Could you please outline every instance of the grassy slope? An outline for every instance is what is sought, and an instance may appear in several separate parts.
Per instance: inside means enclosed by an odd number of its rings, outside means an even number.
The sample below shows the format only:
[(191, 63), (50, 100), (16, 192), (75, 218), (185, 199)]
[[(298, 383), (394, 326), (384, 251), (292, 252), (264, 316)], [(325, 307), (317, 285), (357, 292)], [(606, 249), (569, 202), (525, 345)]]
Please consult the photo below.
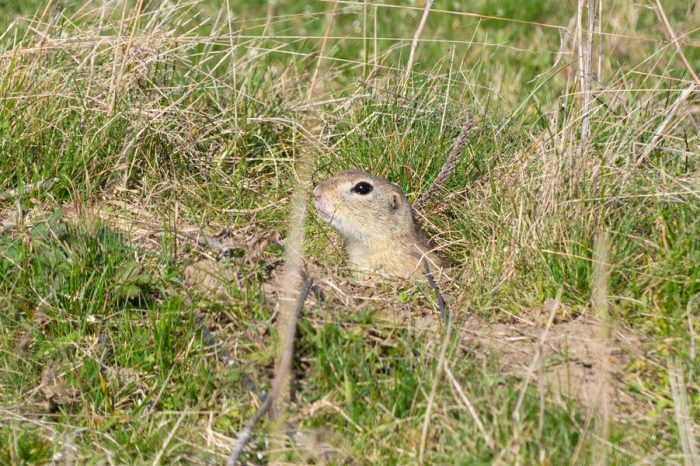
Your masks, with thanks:
[[(440, 201), (431, 206), (426, 228), (458, 268), (450, 299), (458, 320), (476, 314), (501, 323), (514, 315), (535, 320), (543, 302), (561, 292), (563, 306), (578, 313), (590, 313), (594, 239), (605, 229), (611, 241), (610, 315), (617, 325), (628, 325), (644, 335), (643, 352), (625, 370), (625, 382), (638, 410), (634, 416), (616, 415), (610, 427), (609, 460), (626, 464), (680, 457), (681, 450), (666, 362), (675, 357), (684, 377), (692, 420), (700, 417), (697, 356), (691, 354), (700, 288), (700, 219), (697, 114), (685, 117), (661, 144), (682, 152), (654, 151), (634, 170), (631, 166), (690, 78), (672, 47), (638, 37), (664, 39), (663, 29), (652, 12), (620, 0), (603, 13), (602, 77), (596, 84), (591, 144), (584, 157), (579, 154), (581, 102), (573, 79), (574, 54), (556, 58), (561, 35), (548, 25), (567, 25), (576, 9), (541, 6), (541, 2), (502, 2), (502, 12), (487, 2), (436, 2), (434, 8), (519, 18), (522, 24), (435, 11), (429, 17), (405, 96), (398, 85), (411, 43), (390, 38), (412, 38), (422, 10), (377, 8), (375, 41), (375, 8), (345, 4), (332, 29), (310, 106), (306, 98), (330, 3), (280, 2), (270, 9), (253, 1), (237, 2), (229, 15), (215, 1), (170, 7), (148, 2), (135, 24), (133, 8), (67, 1), (65, 9), (1, 6), (9, 18), (20, 15), (0, 40), (0, 192), (56, 176), (59, 182), (38, 195), (20, 197), (22, 206), (30, 210), (30, 224), (0, 238), (0, 463), (41, 463), (56, 457), (123, 463), (220, 461), (257, 404), (248, 392), (247, 377), (265, 387), (271, 375), (274, 350), (273, 310), (264, 301), (261, 285), (278, 253), (272, 246), (252, 261), (238, 256), (221, 266), (237, 276), (219, 298), (186, 283), (185, 267), (200, 254), (171, 234), (144, 236), (93, 218), (87, 206), (138, 206), (132, 218), (168, 229), (181, 222), (200, 225), (213, 232), (225, 226), (243, 239), (270, 227), (284, 233), (295, 157), (311, 146), (304, 135), (316, 131), (324, 148), (318, 151), (316, 180), (340, 168), (358, 166), (391, 178), (413, 198), (434, 179), (467, 110), (479, 115), (480, 127)], [(439, 345), (437, 335), (415, 337), (405, 328), (376, 328), (372, 313), (381, 303), (351, 311), (332, 301), (310, 311), (303, 323), (299, 345), (301, 379), (297, 407), (305, 425), (326, 431), (329, 442), (360, 463), (415, 463)], [(477, 358), (454, 342), (447, 359), (497, 445), (491, 450), (446, 382), (438, 388), (426, 458), (429, 463), (559, 463), (577, 453), (583, 463), (593, 462), (599, 447), (581, 404), (541, 399), (536, 387), (526, 390), (519, 422), (512, 417), (522, 383), (504, 372), (498, 357)], [(309, 220), (307, 251), (319, 263), (329, 267), (342, 262), (327, 228)], [(385, 292), (388, 308), (406, 301), (414, 314), (433, 306), (424, 291)], [(699, 14), (680, 2), (663, 2), (676, 31), (690, 31)], [(200, 329), (203, 323), (212, 329), (238, 363), (231, 368), (219, 363)], [(267, 207), (259, 212), (226, 213), (226, 209)], [(697, 62), (699, 47), (686, 46), (690, 62)], [(304, 461), (303, 452), (289, 450), (290, 462)], [(255, 446), (265, 453), (264, 424)]]

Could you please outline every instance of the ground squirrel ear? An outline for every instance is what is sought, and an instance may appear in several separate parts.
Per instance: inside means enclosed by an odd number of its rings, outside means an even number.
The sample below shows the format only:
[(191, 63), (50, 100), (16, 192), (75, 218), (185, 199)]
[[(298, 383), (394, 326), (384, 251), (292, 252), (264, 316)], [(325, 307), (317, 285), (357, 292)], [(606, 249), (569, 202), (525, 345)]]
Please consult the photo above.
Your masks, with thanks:
[(392, 193), (391, 198), (390, 206), (392, 210), (396, 210), (399, 208), (401, 199), (400, 200), (400, 196), (396, 193)]

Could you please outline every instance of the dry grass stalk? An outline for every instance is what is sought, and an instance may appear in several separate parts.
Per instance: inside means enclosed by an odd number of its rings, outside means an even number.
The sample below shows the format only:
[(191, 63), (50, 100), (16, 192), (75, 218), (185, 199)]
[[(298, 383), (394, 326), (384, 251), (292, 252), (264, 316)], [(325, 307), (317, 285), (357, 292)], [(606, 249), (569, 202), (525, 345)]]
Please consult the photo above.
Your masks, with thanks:
[(490, 434), (486, 430), (480, 418), (473, 405), (460, 385), (454, 376), (448, 365), (444, 365), (444, 370), (447, 377), (455, 390), (459, 395), (460, 399), (464, 404), (477, 427), (481, 433), (487, 445), (490, 449), (494, 449), (495, 445), (494, 441)]
[[(582, 120), (581, 125), (581, 147), (582, 155), (584, 155), (587, 148), (590, 136), (591, 90), (591, 86), (593, 63), (593, 35), (595, 16), (595, 0), (588, 0), (588, 24), (587, 37), (585, 45), (585, 50), (582, 51), (584, 56), (583, 65), (581, 72), (583, 92)], [(582, 14), (583, 7), (580, 3), (579, 14)]]
[(307, 93), (307, 102), (311, 101), (314, 91), (316, 81), (321, 63), (324, 57), (325, 50), (329, 35), (336, 16), (340, 1), (336, 0), (334, 4), (331, 12), (327, 18), (326, 25), (317, 60)]
[(609, 426), (611, 415), (610, 411), (611, 407), (608, 397), (610, 386), (609, 338), (610, 332), (608, 291), (611, 272), (608, 261), (609, 253), (609, 241), (606, 234), (601, 233), (596, 241), (593, 259), (593, 281), (592, 306), (597, 322), (598, 330), (593, 347), (598, 384), (597, 397), (593, 402), (592, 408), (596, 416), (596, 437), (598, 441), (593, 452), (593, 464), (602, 465), (607, 464), (607, 447), (609, 435)]
[(600, 83), (602, 79), (602, 65), (603, 55), (602, 46), (603, 42), (602, 25), (603, 10), (602, 5), (603, 5), (602, 0), (598, 0), (597, 13), (598, 22), (597, 24), (598, 44), (598, 57), (596, 71), (596, 81)]
[(259, 421), (270, 409), (272, 405), (272, 397), (270, 392), (264, 400), (262, 404), (248, 422), (239, 435), (235, 446), (231, 453), (227, 462), (227, 466), (234, 466), (238, 464), (238, 460), (244, 449), (252, 437), (253, 430)]
[(678, 428), (684, 463), (688, 466), (692, 466), (700, 464), (700, 455), (694, 433), (694, 424), (690, 414), (687, 397), (687, 391), (681, 370), (677, 361), (671, 359), (668, 363), (669, 382), (674, 403), (673, 405), (675, 418)]
[[(285, 385), (285, 380), (281, 377), (287, 377), (286, 386), (289, 386), (288, 374), (286, 374), (278, 368), (270, 390), (254, 415), (253, 415), (239, 435), (235, 446), (231, 453), (227, 462), (228, 466), (232, 466), (236, 465), (243, 450), (252, 437), (253, 430), (259, 421), (272, 407), (280, 393), (280, 389)], [(285, 360), (284, 365), (291, 367), (296, 330), (296, 325), (304, 303), (311, 289), (313, 282), (312, 278), (307, 278), (298, 296), (292, 317), (293, 328), (289, 329), (291, 333), (284, 342), (287, 346), (283, 352)]]
[(591, 303), (595, 315), (597, 330), (592, 346), (592, 352), (598, 385), (596, 391), (596, 397), (592, 400), (574, 452), (570, 463), (576, 464), (582, 452), (591, 422), (595, 419), (595, 433), (596, 445), (591, 448), (592, 458), (592, 464), (601, 465), (607, 464), (607, 452), (611, 414), (611, 408), (608, 396), (610, 389), (610, 371), (609, 348), (610, 344), (609, 301), (608, 292), (611, 272), (608, 261), (609, 253), (609, 241), (606, 234), (602, 233), (596, 238), (593, 259), (593, 285), (591, 297)]
[[(312, 175), (316, 152), (309, 149), (302, 149), (298, 158), (297, 181), (291, 197), (291, 210), (288, 236), (285, 246), (285, 262), (277, 284), (280, 290), (277, 328), (278, 338), (274, 380), (270, 392), (271, 401), (269, 406), (271, 418), (275, 422), (270, 451), (274, 454), (270, 461), (275, 462), (275, 454), (284, 451), (283, 442), (284, 419), (289, 403), (293, 354), (298, 316), (311, 284), (308, 279), (302, 288), (304, 239), (304, 230), (307, 208), (307, 196), (312, 186)], [(316, 140), (309, 131), (299, 124), (295, 127), (313, 144)]]
[(445, 120), (448, 106), (451, 84), (452, 84), (452, 77), (454, 61), (456, 47), (452, 47), (451, 52), (450, 64), (448, 72), (444, 103), (442, 115), (441, 119), (440, 132), (440, 137), (442, 137), (444, 129), (445, 124)]
[(663, 23), (667, 34), (674, 45), (683, 62), (696, 84), (700, 85), (700, 79), (689, 62), (678, 41), (678, 39), (670, 24), (660, 1), (656, 0), (656, 4), (655, 11)]
[(185, 411), (179, 416), (175, 423), (173, 427), (168, 434), (161, 447), (155, 457), (152, 463), (153, 466), (159, 465), (162, 457), (171, 441), (178, 430), (184, 418), (188, 413)]
[(404, 76), (403, 87), (404, 92), (405, 92), (415, 58), (415, 53), (424, 27), (431, 8), (435, 0), (427, 0), (423, 12), (419, 25), (414, 35), (411, 46), (409, 57)]
[(465, 147), (469, 133), (473, 125), (473, 119), (468, 114), (462, 126), (460, 133), (454, 144), (452, 151), (445, 161), (432, 185), (422, 193), (420, 197), (413, 203), (414, 208), (418, 209), (423, 208), (428, 201), (433, 198), (438, 191), (443, 188), (456, 168), (460, 160)]
[(304, 227), (307, 208), (307, 193), (311, 190), (312, 180), (313, 157), (311, 152), (302, 153), (299, 161), (298, 182), (292, 194), (289, 232), (285, 249), (285, 264), (279, 281), (280, 289), (279, 318), (277, 325), (278, 333), (278, 353), (276, 363), (274, 389), (279, 396), (273, 399), (272, 412), (273, 419), (279, 419), (285, 413), (288, 402), (294, 339), (296, 331), (295, 302), (299, 295), (303, 271)]
[(427, 260), (423, 260), (423, 269), (424, 275), (430, 287), (434, 290), (435, 296), (440, 314), (442, 322), (446, 325), (447, 312), (448, 312), (446, 304), (443, 296), (437, 284), (434, 279), (429, 266)]
[(364, 0), (362, 7), (362, 31), (363, 53), (363, 78), (366, 80), (368, 76), (369, 44), (367, 34), (367, 28), (368, 6), (368, 0)]
[(668, 109), (665, 117), (656, 129), (653, 136), (650, 141), (646, 146), (640, 157), (634, 163), (633, 169), (638, 167), (650, 154), (656, 147), (660, 141), (665, 135), (670, 124), (673, 120), (681, 107), (698, 88), (697, 83), (691, 83), (689, 87), (683, 90), (672, 106)]
[(425, 449), (430, 421), (437, 391), (437, 387), (441, 379), (443, 369), (447, 366), (445, 361), (447, 349), (451, 340), (453, 327), (452, 322), (452, 312), (447, 312), (447, 318), (446, 331), (444, 335), (437, 366), (433, 377), (430, 395), (424, 416), (424, 421), (422, 427), (418, 458), (419, 464), (423, 464), (425, 457)]
[(689, 331), (690, 343), (690, 347), (689, 352), (691, 361), (695, 361), (697, 349), (696, 348), (696, 341), (697, 337), (693, 323), (694, 318), (693, 313), (693, 306), (696, 300), (700, 297), (700, 293), (695, 293), (688, 301), (686, 308), (686, 317), (688, 325)]
[(560, 304), (562, 290), (560, 289), (555, 300), (551, 306), (550, 314), (538, 341), (538, 348), (529, 366), (524, 380), (521, 386), (519, 396), (515, 407), (512, 413), (512, 417), (519, 425), (521, 420), (521, 410), (527, 388), (531, 382), (532, 378), (542, 356), (544, 344), (547, 338), (549, 331), (552, 326), (553, 321)]

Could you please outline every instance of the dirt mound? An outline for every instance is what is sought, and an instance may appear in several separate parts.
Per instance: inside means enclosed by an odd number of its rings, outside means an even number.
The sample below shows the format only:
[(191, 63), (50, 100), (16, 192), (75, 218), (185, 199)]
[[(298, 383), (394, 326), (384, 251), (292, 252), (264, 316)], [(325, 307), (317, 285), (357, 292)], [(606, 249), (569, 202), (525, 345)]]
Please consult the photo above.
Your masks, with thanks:
[(571, 398), (590, 408), (604, 404), (614, 407), (615, 414), (643, 416), (646, 411), (637, 399), (632, 397), (626, 387), (631, 372), (629, 368), (637, 361), (644, 358), (642, 350), (643, 338), (630, 329), (615, 324), (602, 325), (594, 318), (584, 315), (571, 320), (553, 323), (547, 328), (545, 324), (539, 327), (526, 321), (490, 324), (483, 319), (471, 317), (460, 326), (464, 346), (481, 358), (496, 356), (504, 374), (516, 376), (532, 386), (544, 386), (555, 398)]

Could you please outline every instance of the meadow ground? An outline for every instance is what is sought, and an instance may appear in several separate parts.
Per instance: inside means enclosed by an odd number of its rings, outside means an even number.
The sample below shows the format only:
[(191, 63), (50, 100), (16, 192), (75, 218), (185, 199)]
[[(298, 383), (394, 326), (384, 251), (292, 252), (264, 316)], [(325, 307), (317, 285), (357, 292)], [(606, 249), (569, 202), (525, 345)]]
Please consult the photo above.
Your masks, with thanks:
[(304, 261), (318, 286), (307, 300), (299, 322), (294, 364), (294, 396), (286, 417), (297, 433), (290, 439), (272, 422), (262, 419), (243, 457), (252, 463), (415, 464), (699, 464), (700, 372), (700, 143), (699, 136), (700, 4), (689, 0), (542, 1), (435, 1), (422, 26), (425, 1), (112, 1), (0, 1), (0, 463), (220, 464), (226, 461), (240, 431), (256, 410), (274, 374), (278, 315), (274, 290), (288, 236), (291, 201), (308, 165), (313, 183), (343, 168), (361, 168), (389, 178), (415, 200), (434, 181), (467, 115), (475, 122), (460, 163), (445, 187), (417, 212), (426, 231), (453, 266), (443, 292), (453, 316), (451, 332), (445, 332), (430, 288), (389, 282), (370, 288), (348, 282), (339, 237), (309, 213), (304, 222)]

